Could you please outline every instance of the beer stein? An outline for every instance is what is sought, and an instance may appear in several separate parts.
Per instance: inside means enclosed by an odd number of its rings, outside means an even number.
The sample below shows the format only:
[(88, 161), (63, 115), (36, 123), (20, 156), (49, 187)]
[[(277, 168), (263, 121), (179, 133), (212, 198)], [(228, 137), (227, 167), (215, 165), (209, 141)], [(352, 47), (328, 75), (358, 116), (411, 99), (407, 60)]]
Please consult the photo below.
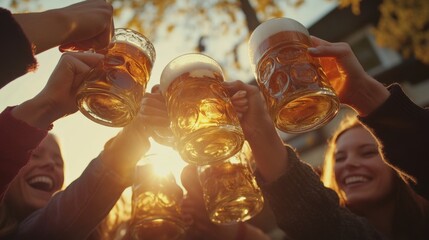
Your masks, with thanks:
[(112, 38), (105, 55), (105, 59), (89, 72), (77, 91), (77, 104), (80, 111), (88, 118), (100, 124), (113, 127), (122, 127), (128, 124), (137, 114), (140, 108), (140, 104), (148, 83), (156, 54), (152, 43), (143, 35), (130, 29), (117, 28)]
[(241, 151), (232, 157), (225, 160), (208, 165), (198, 166), (198, 175), (201, 185), (206, 208), (211, 221), (218, 224), (231, 224), (248, 220), (260, 212), (263, 208), (264, 204), (264, 200), (260, 189), (253, 174), (251, 150), (246, 141)]
[[(287, 18), (275, 18), (260, 24), (251, 34), (248, 45), (250, 61), (258, 84), (265, 98), (271, 116), (277, 128), (282, 131), (290, 133), (300, 133), (310, 131), (322, 127), (332, 119), (338, 112), (340, 103), (325, 74), (337, 69), (322, 69), (320, 59), (311, 57), (307, 51), (311, 44), (310, 36), (307, 29), (297, 21)], [(331, 67), (336, 68), (336, 63)]]
[(170, 127), (176, 143), (175, 146), (184, 161), (193, 164), (200, 165), (207, 164), (225, 159), (237, 153), (241, 148), (244, 141), (244, 136), (237, 115), (228, 95), (222, 84), (224, 80), (223, 72), (219, 64), (214, 60), (206, 55), (195, 53), (180, 56), (172, 60), (164, 69), (161, 75), (160, 85), (160, 89), (165, 99), (168, 113), (171, 123)]
[(155, 162), (159, 156), (155, 154), (144, 157), (143, 162), (136, 165), (135, 178), (132, 188), (132, 215), (130, 227), (130, 233), (131, 239), (172, 240), (184, 239), (185, 234), (188, 227), (181, 218), (181, 210), (180, 206), (183, 199), (183, 191), (177, 184), (175, 178), (171, 172), (163, 174), (157, 174)]

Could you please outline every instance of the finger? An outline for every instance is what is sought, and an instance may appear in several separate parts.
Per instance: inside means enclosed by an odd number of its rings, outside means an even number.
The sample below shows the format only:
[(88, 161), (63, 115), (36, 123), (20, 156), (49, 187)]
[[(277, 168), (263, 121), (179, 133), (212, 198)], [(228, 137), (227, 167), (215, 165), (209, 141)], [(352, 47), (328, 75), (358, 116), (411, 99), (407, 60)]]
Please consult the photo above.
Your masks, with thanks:
[(92, 67), (99, 63), (103, 58), (104, 60), (104, 55), (95, 53), (91, 53), (75, 52), (67, 52), (62, 55), (61, 58), (65, 57), (67, 58), (71, 57), (76, 59), (90, 67)]
[(315, 46), (323, 45), (327, 45), (331, 44), (331, 43), (327, 41), (322, 39), (315, 36), (310, 36), (311, 41), (314, 47)]
[(147, 127), (151, 129), (156, 128), (165, 128), (169, 127), (170, 123), (171, 122), (167, 119), (162, 117), (151, 116), (147, 115), (143, 115), (142, 114), (141, 119), (145, 124)]
[(347, 43), (340, 42), (336, 43), (332, 43), (324, 44), (314, 47), (308, 48), (308, 53), (314, 57), (332, 57), (339, 58), (343, 57), (348, 53), (348, 49), (349, 47)]
[(165, 113), (166, 116), (167, 114), (167, 110), (166, 106), (164, 102), (159, 100), (157, 97), (151, 96), (145, 96), (149, 94), (147, 93), (146, 93), (142, 100), (141, 104), (142, 108), (147, 107), (151, 108), (155, 108)]
[(248, 105), (248, 99), (246, 98), (242, 98), (244, 99), (237, 99), (231, 100), (231, 101), (235, 108), (236, 107), (243, 107)]
[(247, 91), (243, 90), (240, 90), (236, 92), (236, 94), (235, 92), (231, 98), (232, 100), (237, 99), (241, 99), (246, 98), (247, 94)]
[(247, 112), (247, 111), (249, 107), (248, 106), (244, 106), (242, 107), (234, 107), (234, 108), (237, 113), (237, 114), (241, 114), (242, 115)]

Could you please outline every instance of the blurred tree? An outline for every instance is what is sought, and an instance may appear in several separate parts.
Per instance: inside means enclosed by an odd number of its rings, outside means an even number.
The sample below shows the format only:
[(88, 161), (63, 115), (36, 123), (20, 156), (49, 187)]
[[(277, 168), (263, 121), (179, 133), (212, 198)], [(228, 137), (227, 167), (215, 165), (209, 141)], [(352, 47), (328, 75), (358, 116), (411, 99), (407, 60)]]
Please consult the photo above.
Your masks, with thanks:
[[(247, 40), (250, 34), (261, 21), (274, 17), (287, 16), (287, 11), (302, 6), (306, 0), (207, 0), (203, 1), (195, 0), (108, 0), (114, 7), (116, 16), (120, 16), (125, 26), (132, 28), (148, 36), (155, 42), (159, 39), (164, 38), (175, 32), (180, 31), (185, 41), (195, 43), (195, 50), (212, 54), (222, 54), (222, 63), (227, 74), (236, 73), (241, 71), (250, 73), (247, 62)], [(405, 57), (414, 56), (429, 65), (429, 55), (425, 54), (429, 49), (429, 0), (384, 0), (380, 6), (381, 17), (375, 33), (377, 42), (382, 46), (391, 48), (403, 53)], [(356, 15), (360, 14), (360, 0), (325, 0), (329, 2), (336, 1), (339, 8), (351, 7), (352, 11)], [(11, 0), (11, 6), (19, 9), (38, 1), (18, 0)], [(222, 49), (214, 48), (212, 43), (221, 44)]]
[(394, 49), (402, 53), (406, 57), (414, 56), (425, 64), (429, 64), (429, 0), (384, 0), (380, 7), (381, 16), (375, 32), (376, 40), (380, 45)]

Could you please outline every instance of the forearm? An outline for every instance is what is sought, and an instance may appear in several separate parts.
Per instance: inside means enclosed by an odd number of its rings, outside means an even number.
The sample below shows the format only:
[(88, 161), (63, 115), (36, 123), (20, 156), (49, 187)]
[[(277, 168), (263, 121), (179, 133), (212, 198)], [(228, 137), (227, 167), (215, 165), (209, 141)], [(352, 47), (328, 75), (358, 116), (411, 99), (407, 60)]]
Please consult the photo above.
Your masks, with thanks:
[(118, 175), (107, 166), (98, 158), (91, 162), (79, 178), (72, 183), (63, 191), (55, 195), (51, 200), (46, 207), (39, 209), (23, 221), (20, 225), (16, 239), (57, 239), (78, 240), (85, 239), (109, 213), (125, 189), (128, 185), (128, 179)]
[(129, 184), (131, 184), (132, 179), (136, 163), (140, 160), (145, 153), (149, 150), (150, 146), (149, 137), (142, 119), (138, 115), (132, 122), (121, 130), (115, 137), (111, 139), (105, 144), (104, 149), (100, 157), (104, 164), (121, 176), (127, 176), (129, 179)]
[(15, 19), (19, 24), (23, 30), (25, 34), (29, 40), (35, 47), (35, 53), (37, 54), (63, 43), (67, 37), (67, 35), (70, 31), (70, 24), (68, 24), (68, 19), (61, 15), (59, 11), (54, 9), (42, 12), (34, 13), (13, 14)]
[(6, 9), (0, 8), (0, 21), (2, 25), (0, 31), (2, 38), (0, 38), (0, 50), (2, 54), (2, 58), (0, 60), (0, 88), (4, 86), (13, 80), (36, 68), (36, 60), (33, 55), (31, 44), (26, 37), (20, 26), (15, 20), (10, 12)]
[(252, 136), (248, 136), (247, 139), (252, 150), (253, 156), (256, 162), (256, 166), (264, 181), (269, 182), (275, 181), (277, 179), (282, 176), (287, 167), (288, 163), (288, 159), (287, 152), (282, 141), (270, 119), (265, 120), (270, 122), (270, 124), (266, 124), (265, 127), (261, 127), (255, 130), (255, 132)]
[(61, 117), (61, 113), (55, 110), (53, 106), (37, 97), (29, 100), (17, 106), (11, 112), (12, 116), (19, 120), (26, 122), (27, 124), (36, 128), (42, 129), (46, 129), (46, 130), (51, 128), (51, 124), (56, 120)]
[(359, 81), (367, 82), (367, 84), (363, 84), (359, 89), (355, 89), (353, 93), (349, 93), (355, 95), (351, 97), (354, 99), (350, 105), (351, 107), (355, 109), (360, 116), (366, 116), (374, 111), (382, 105), (388, 98), (390, 94), (386, 87), (381, 83), (377, 81), (367, 74), (365, 74), (362, 78), (370, 78), (370, 80), (365, 80), (363, 79)]

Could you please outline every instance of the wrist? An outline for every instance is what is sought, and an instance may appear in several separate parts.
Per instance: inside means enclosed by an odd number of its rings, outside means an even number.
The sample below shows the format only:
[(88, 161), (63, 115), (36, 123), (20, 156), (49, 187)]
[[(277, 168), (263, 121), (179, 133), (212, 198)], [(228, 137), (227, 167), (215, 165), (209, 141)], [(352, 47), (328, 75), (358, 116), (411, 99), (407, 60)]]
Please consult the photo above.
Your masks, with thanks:
[(19, 120), (26, 122), (29, 125), (36, 128), (48, 130), (52, 128), (52, 123), (60, 117), (57, 117), (57, 113), (53, 110), (49, 104), (45, 104), (37, 99), (38, 98), (33, 98), (15, 107), (11, 112), (12, 116)]
[(374, 79), (372, 79), (369, 84), (366, 85), (359, 90), (359, 95), (355, 98), (359, 100), (352, 106), (357, 112), (359, 116), (367, 116), (382, 105), (386, 101), (390, 95), (390, 93), (386, 87), (381, 83)]

